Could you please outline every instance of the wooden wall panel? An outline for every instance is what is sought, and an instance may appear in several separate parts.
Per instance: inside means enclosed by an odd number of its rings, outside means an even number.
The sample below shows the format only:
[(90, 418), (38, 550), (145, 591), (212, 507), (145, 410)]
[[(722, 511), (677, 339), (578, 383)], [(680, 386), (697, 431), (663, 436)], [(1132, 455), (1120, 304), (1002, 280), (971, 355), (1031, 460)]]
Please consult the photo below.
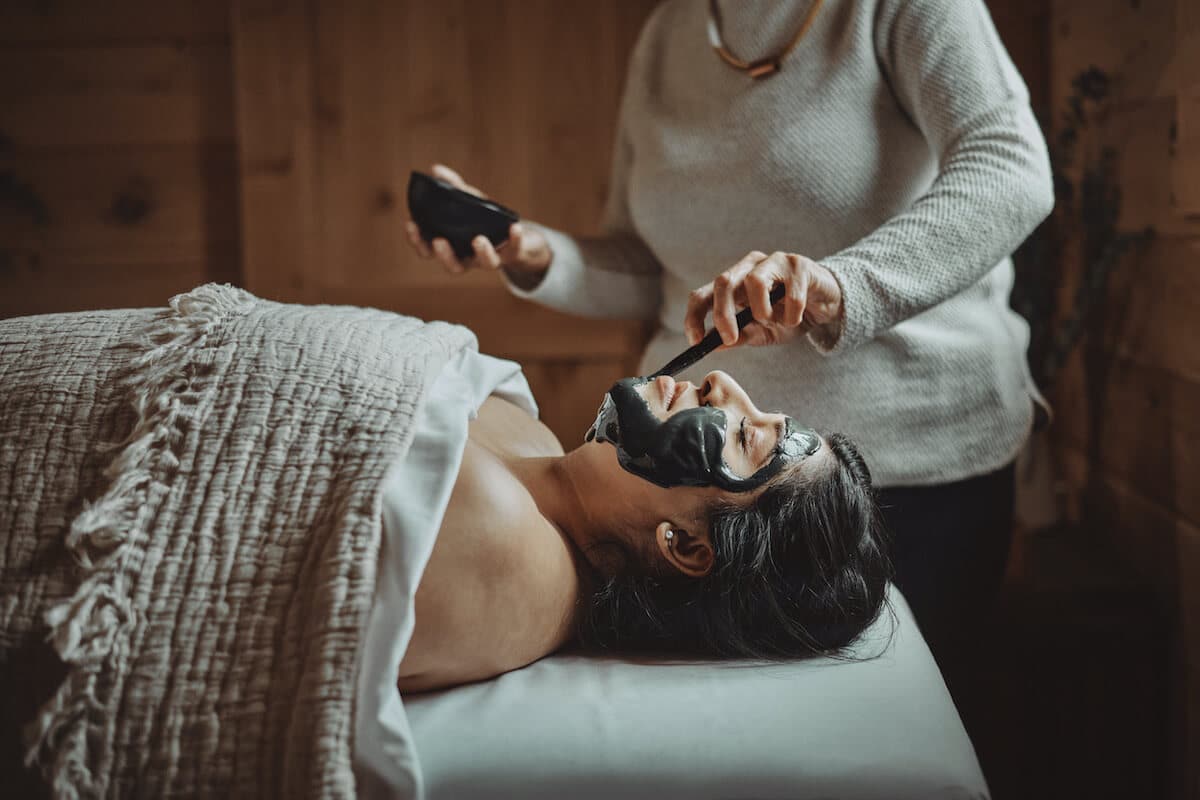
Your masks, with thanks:
[(234, 35), (244, 238), (244, 272), (247, 289), (284, 300), (365, 304), (465, 324), (477, 331), (483, 350), (519, 360), (543, 387), (561, 377), (550, 425), (568, 442), (579, 438), (572, 405), (594, 414), (599, 390), (628, 370), (645, 337), (645, 324), (572, 318), (515, 300), (495, 274), (480, 271), (456, 277), (411, 252), (404, 237), (407, 180), (412, 169), (427, 170), (435, 160), (447, 163), (526, 217), (582, 234), (595, 230), (606, 193), (615, 117), (628, 54), (653, 0), (610, 4), (540, 0), (497, 2), (266, 2), (244, 0), (235, 4)]
[(47, 218), (43, 226), (13, 214), (0, 218), (0, 227), (6, 243), (36, 253), (43, 269), (68, 264), (105, 264), (206, 262), (214, 251), (226, 252), (236, 248), (239, 217), (237, 206), (229, 201), (237, 195), (236, 154), (232, 146), (192, 147), (166, 147), (116, 151), (107, 155), (95, 152), (31, 152), (13, 161), (13, 167), (45, 203)]
[(1178, 122), (1177, 115), (1178, 103), (1176, 97), (1155, 97), (1125, 103), (1112, 110), (1101, 135), (1097, 137), (1097, 144), (1111, 148), (1121, 156), (1118, 160), (1119, 183), (1122, 193), (1122, 205), (1118, 224), (1121, 230), (1134, 231), (1152, 228), (1162, 236), (1200, 237), (1200, 218), (1181, 213), (1173, 193), (1174, 173), (1176, 163)]
[(99, 42), (138, 43), (153, 39), (184, 41), (229, 40), (229, 4), (218, 0), (111, 0), (102, 3), (91, 0), (7, 0), (0, 4), (0, 45), (25, 44), (57, 45), (81, 43), (91, 45)]
[[(1156, 236), (1144, 252), (1129, 254), (1113, 273), (1106, 302), (1100, 304), (1090, 344), (1065, 369), (1056, 388), (1058, 453), (1078, 516), (1097, 526), (1096, 535), (1112, 542), (1130, 567), (1149, 582), (1174, 621), (1180, 658), (1172, 691), (1179, 713), (1175, 721), (1172, 797), (1200, 798), (1200, 613), (1200, 585), (1194, 579), (1200, 547), (1200, 427), (1196, 413), (1200, 400), (1200, 217), (1191, 210), (1193, 181), (1200, 180), (1191, 161), (1197, 148), (1189, 100), (1200, 78), (1195, 20), (1199, 13), (1193, 0), (1057, 0), (1053, 5), (1052, 87), (1054, 108), (1062, 108), (1074, 78), (1089, 69), (1101, 69), (1111, 80), (1106, 112), (1080, 134), (1079, 149), (1093, 159), (1107, 147), (1117, 158), (1116, 185), (1122, 199), (1118, 227), (1122, 231), (1153, 229)], [(1067, 284), (1077, 281), (1080, 264), (1072, 262)]]
[[(1066, 368), (1058, 398), (1057, 429), (1061, 442), (1090, 457), (1095, 468), (1119, 480), (1173, 514), (1200, 527), (1200, 494), (1197, 483), (1200, 467), (1200, 382), (1181, 377), (1163, 369), (1144, 366), (1118, 355), (1105, 365), (1104, 375), (1086, 377), (1081, 358), (1076, 354)], [(1103, 381), (1096, 387), (1090, 381)]]
[(1187, 52), (1176, 47), (1175, 32), (1179, 8), (1174, 0), (1147, 0), (1140, 2), (1125, 0), (1055, 0), (1052, 4), (1052, 50), (1050, 80), (1053, 94), (1060, 97), (1076, 76), (1093, 67), (1099, 67), (1115, 79), (1112, 89), (1116, 104), (1135, 103), (1153, 98), (1173, 98), (1186, 80)]
[(1173, 176), (1173, 194), (1176, 206), (1180, 212), (1194, 218), (1200, 218), (1200, 3), (1179, 3), (1175, 50), (1180, 54), (1180, 74), (1184, 76), (1177, 99), (1178, 136), (1175, 155), (1176, 160)]
[(315, 208), (315, 157), (313, 152), (312, 53), (308, 7), (305, 3), (244, 0), (232, 4), (233, 54), (242, 217), (242, 271), (244, 287), (287, 302), (311, 300), (307, 284), (319, 237)]
[(181, 44), (173, 45), (138, 45), (95, 47), (0, 48), (0, 130), (8, 140), (21, 147), (56, 147), (135, 146), (149, 144), (193, 144), (204, 141), (232, 143), (234, 131), (229, 44)]
[(105, 4), (16, 2), (0, 9), (0, 316), (104, 307), (161, 305), (169, 296), (209, 280), (238, 281), (240, 238), (228, 5), (220, 2), (159, 4), (122, 0)]
[(170, 146), (104, 153), (93, 151), (32, 151), (11, 160), (0, 158), (0, 172), (10, 160), (12, 169), (44, 203), (46, 217), (41, 223), (11, 209), (0, 215), (0, 316), (130, 305), (157, 305), (173, 294), (209, 280), (237, 281), (239, 260), (236, 157), (232, 146), (180, 147)]
[(315, 198), (322, 227), (315, 283), (328, 287), (399, 286), (417, 287), (496, 286), (495, 275), (451, 276), (412, 255), (404, 241), (402, 223), (406, 217), (405, 190), (410, 169), (426, 170), (435, 160), (451, 164), (473, 182), (529, 218), (578, 232), (594, 231), (606, 191), (615, 117), (627, 54), (650, 2), (617, 4), (534, 2), (481, 4), (460, 0), (446, 3), (318, 3), (314, 58), (316, 147), (320, 188)]
[(1114, 355), (1194, 381), (1200, 380), (1200, 338), (1197, 334), (1200, 321), (1200, 237), (1185, 237), (1158, 235), (1140, 252), (1132, 253), (1118, 267), (1111, 281), (1105, 313), (1104, 347)]

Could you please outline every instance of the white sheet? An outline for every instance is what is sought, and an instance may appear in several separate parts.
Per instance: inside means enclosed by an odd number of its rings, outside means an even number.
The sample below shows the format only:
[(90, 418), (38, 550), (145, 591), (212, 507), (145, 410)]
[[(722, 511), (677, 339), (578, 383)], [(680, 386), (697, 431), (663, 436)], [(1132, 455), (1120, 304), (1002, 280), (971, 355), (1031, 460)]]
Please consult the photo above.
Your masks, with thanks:
[(632, 663), (626, 660), (557, 655), (488, 682), (408, 699), (406, 704), (430, 799), (651, 798), (658, 800), (714, 798), (828, 798), (888, 800), (989, 797), (976, 756), (938, 670), (902, 597), (894, 589), (895, 635), (883, 649), (894, 620), (886, 616), (868, 631), (858, 652), (884, 654), (862, 663), (839, 663), (826, 659), (777, 665)]
[(461, 459), (469, 421), (490, 392), (499, 393), (536, 416), (537, 408), (517, 364), (473, 353), (464, 353), (440, 374), (418, 419), (418, 434), (408, 457), (389, 472), (384, 493), (384, 544), (376, 595), (360, 669), (355, 754), (360, 797), (377, 798), (670, 798), (987, 798), (987, 790), (976, 756), (935, 664), (901, 595), (892, 590), (895, 617), (885, 615), (865, 636), (856, 652), (881, 656), (856, 664), (823, 659), (775, 665), (737, 663), (673, 664), (559, 655), (483, 683), (401, 699), (395, 687), (398, 665), (415, 624), (410, 602), (433, 545)]
[(420, 578), (430, 555), (460, 466), (470, 420), (475, 418), (479, 407), (492, 393), (505, 398), (537, 417), (538, 409), (518, 364), (465, 350), (442, 369), (417, 414), (414, 439), (404, 460), (391, 466), (385, 477), (382, 496), (383, 536), (375, 596), (361, 656), (357, 690), (354, 764), (360, 798), (422, 798), (421, 766), (414, 748), (404, 707), (396, 687), (399, 665), (416, 624), (411, 604)]

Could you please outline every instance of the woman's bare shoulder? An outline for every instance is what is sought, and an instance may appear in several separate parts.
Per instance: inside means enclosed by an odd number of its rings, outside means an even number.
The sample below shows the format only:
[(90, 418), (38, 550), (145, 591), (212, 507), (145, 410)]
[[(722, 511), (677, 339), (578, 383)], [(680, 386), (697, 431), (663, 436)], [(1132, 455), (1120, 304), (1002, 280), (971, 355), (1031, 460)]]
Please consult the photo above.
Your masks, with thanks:
[(471, 438), (503, 456), (514, 457), (531, 457), (563, 455), (562, 445), (552, 431), (541, 421), (531, 416), (524, 410), (502, 398), (494, 395), (485, 400), (470, 427)]
[(438, 538), (416, 594), (416, 628), (401, 667), (400, 690), (419, 691), (488, 678), (525, 665), (561, 647), (569, 637), (578, 584), (570, 547), (556, 528), (540, 514), (532, 498), (494, 453), (470, 441), (464, 453), (463, 463)]

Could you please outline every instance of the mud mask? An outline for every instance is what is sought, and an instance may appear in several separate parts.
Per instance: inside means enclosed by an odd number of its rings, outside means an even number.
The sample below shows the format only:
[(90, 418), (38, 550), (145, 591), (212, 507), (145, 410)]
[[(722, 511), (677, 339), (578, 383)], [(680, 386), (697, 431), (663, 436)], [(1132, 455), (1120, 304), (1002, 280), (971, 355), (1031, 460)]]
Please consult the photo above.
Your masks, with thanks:
[(744, 477), (734, 474), (722, 456), (726, 440), (727, 416), (722, 410), (710, 406), (683, 410), (662, 421), (655, 417), (648, 403), (636, 390), (648, 382), (646, 378), (628, 378), (617, 382), (606, 395), (596, 418), (584, 440), (612, 443), (616, 448), (620, 465), (627, 471), (664, 488), (680, 486), (715, 486), (731, 492), (746, 492), (760, 487), (787, 466), (811, 455), (820, 448), (821, 441), (815, 431), (800, 426), (790, 417), (786, 418), (784, 430), (770, 460), (751, 476)]

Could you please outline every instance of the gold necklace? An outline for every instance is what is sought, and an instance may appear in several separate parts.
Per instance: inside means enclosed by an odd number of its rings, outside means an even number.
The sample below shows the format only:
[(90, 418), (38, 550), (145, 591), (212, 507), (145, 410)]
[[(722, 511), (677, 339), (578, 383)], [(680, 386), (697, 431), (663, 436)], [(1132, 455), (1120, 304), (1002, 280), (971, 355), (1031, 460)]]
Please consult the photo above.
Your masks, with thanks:
[(721, 41), (718, 21), (719, 15), (716, 0), (710, 0), (707, 26), (709, 41), (719, 57), (732, 67), (748, 73), (753, 79), (762, 79), (780, 71), (782, 59), (789, 54), (809, 30), (824, 0), (815, 0), (799, 29), (787, 45), (778, 53), (749, 63), (734, 55)]

